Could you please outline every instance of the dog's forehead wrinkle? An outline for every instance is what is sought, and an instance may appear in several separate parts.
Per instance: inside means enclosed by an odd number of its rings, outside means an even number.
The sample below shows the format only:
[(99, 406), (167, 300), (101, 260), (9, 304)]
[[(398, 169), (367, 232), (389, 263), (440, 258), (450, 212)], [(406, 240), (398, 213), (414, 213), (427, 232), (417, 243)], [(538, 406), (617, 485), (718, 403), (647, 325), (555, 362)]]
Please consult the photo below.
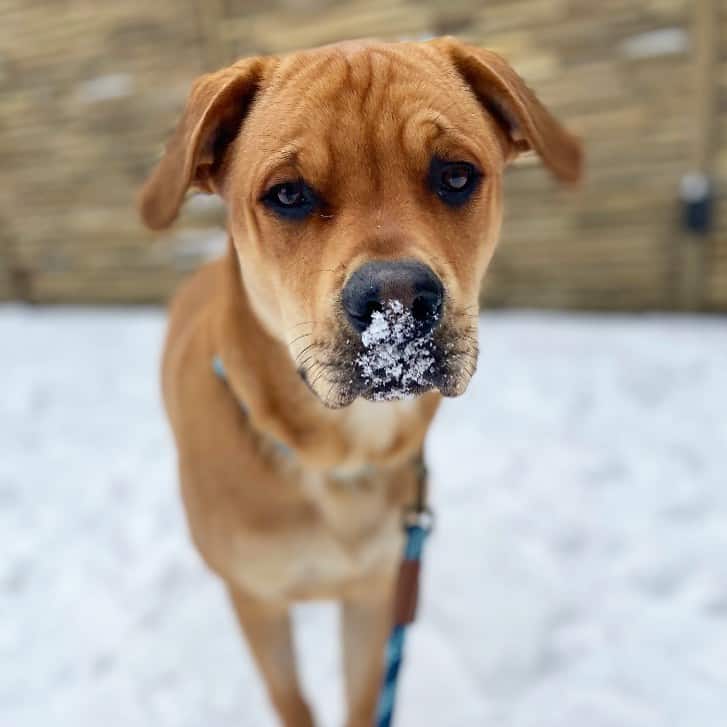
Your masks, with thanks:
[[(444, 95), (442, 81), (448, 80), (446, 74), (423, 53), (422, 58), (431, 64), (427, 69), (420, 63), (414, 63), (395, 46), (372, 42), (360, 46), (356, 52), (342, 53), (335, 45), (284, 57), (272, 81), (270, 89), (278, 102), (290, 94), (295, 97), (292, 107), (297, 110), (307, 107), (320, 109), (323, 98), (327, 101), (338, 101), (343, 97), (353, 95), (365, 99), (371, 96), (374, 89), (388, 97), (400, 96), (400, 101), (419, 95), (420, 89), (424, 98), (434, 95)], [(305, 98), (300, 97), (300, 87), (306, 88)], [(380, 101), (387, 100), (383, 96), (373, 100)], [(441, 78), (434, 78), (438, 70)], [(412, 95), (412, 88), (417, 89), (417, 93)]]
[[(269, 91), (278, 97), (293, 86), (292, 93), (299, 93), (300, 89), (309, 86), (304, 82), (309, 78), (319, 78), (331, 71), (332, 66), (327, 58), (311, 54), (292, 54), (282, 58), (275, 70), (270, 82)], [(300, 61), (303, 55), (307, 56), (303, 62)]]
[[(446, 67), (430, 53), (417, 50), (413, 60), (402, 51), (402, 44), (385, 44), (375, 41), (365, 41), (352, 44), (338, 45), (283, 57), (271, 93), (267, 96), (265, 106), (276, 113), (278, 125), (261, 129), (268, 139), (269, 153), (275, 153), (275, 146), (290, 144), (293, 137), (303, 153), (307, 147), (326, 147), (331, 163), (310, 160), (311, 175), (325, 181), (335, 179), (337, 184), (355, 169), (358, 176), (366, 181), (368, 189), (383, 189), (389, 159), (400, 149), (416, 162), (428, 151), (437, 126), (442, 135), (458, 127), (450, 112), (457, 118), (470, 99), (464, 93), (460, 99), (456, 84), (450, 85)], [(304, 96), (299, 95), (301, 83), (307, 88)], [(306, 177), (306, 168), (300, 174)]]

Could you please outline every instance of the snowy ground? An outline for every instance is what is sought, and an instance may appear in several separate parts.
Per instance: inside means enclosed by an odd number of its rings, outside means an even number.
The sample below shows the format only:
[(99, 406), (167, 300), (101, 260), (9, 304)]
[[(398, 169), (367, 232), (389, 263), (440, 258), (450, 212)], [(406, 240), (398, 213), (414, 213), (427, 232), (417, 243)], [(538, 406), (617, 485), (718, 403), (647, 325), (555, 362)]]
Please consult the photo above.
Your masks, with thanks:
[[(430, 441), (438, 525), (426, 562), (421, 620), (412, 633), (397, 727), (724, 727), (727, 704), (727, 320), (656, 317), (618, 319), (493, 313), (483, 318), (480, 370), (467, 395), (444, 406)], [(0, 307), (0, 553), (0, 724), (9, 727), (183, 727), (265, 727), (274, 723), (218, 582), (204, 569), (188, 541), (176, 491), (172, 449), (158, 401), (156, 375), (163, 316), (157, 311), (36, 310)], [(332, 606), (307, 606), (297, 613), (306, 686), (326, 726), (340, 726), (342, 709)]]

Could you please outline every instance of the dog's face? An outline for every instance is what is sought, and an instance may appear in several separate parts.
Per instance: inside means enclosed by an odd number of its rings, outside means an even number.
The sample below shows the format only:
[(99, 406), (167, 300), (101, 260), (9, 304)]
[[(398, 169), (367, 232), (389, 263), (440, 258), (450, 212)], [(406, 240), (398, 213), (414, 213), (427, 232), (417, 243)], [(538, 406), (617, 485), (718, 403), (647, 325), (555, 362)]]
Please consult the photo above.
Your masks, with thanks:
[(413, 395), (435, 388), (448, 397), (463, 393), (474, 371), (477, 357), (477, 306), (480, 283), (495, 248), (501, 222), (503, 169), (521, 151), (534, 148), (557, 177), (574, 182), (580, 173), (580, 149), (500, 57), (447, 39), (423, 44), (346, 43), (276, 58), (252, 58), (199, 80), (166, 155), (142, 192), (142, 214), (151, 227), (164, 227), (174, 219), (189, 184), (220, 194), (227, 203), (230, 228), (249, 302), (269, 332), (285, 345), (305, 381), (326, 406), (343, 407), (358, 397), (385, 399)]

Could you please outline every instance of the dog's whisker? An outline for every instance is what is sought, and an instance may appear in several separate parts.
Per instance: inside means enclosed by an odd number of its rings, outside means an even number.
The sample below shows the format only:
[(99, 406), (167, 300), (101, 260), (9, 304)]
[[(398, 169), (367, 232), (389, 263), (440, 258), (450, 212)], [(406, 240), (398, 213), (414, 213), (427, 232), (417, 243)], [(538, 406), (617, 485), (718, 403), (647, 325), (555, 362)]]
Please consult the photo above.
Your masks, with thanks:
[(321, 365), (320, 370), (314, 379), (311, 383), (311, 388), (314, 388), (316, 384), (325, 373), (326, 371), (325, 367), (324, 369)]
[(333, 381), (330, 386), (326, 395), (326, 401), (329, 402), (330, 402), (330, 395), (334, 387), (336, 382), (334, 381)]
[(455, 352), (459, 355), (465, 355), (470, 356), (475, 359), (478, 355), (478, 350), (476, 346), (471, 346), (473, 347), (468, 347), (459, 349)]
[(318, 345), (316, 341), (313, 342), (304, 347), (296, 356), (295, 358), (296, 366), (304, 355), (312, 348), (317, 345)]
[(292, 329), (291, 330), (301, 326), (304, 325), (315, 325), (317, 321), (303, 321), (294, 325), (290, 327)]
[(463, 351), (452, 354), (448, 358), (448, 360), (454, 363), (464, 362), (468, 361), (476, 365), (477, 361), (477, 354), (473, 352)]
[(313, 335), (312, 332), (310, 333), (304, 333), (298, 336), (288, 343), (287, 345), (290, 346), (294, 345), (296, 342), (302, 339)]
[(308, 378), (309, 384), (311, 381), (311, 375), (319, 370), (321, 364), (320, 360), (315, 359), (315, 354), (311, 354), (311, 355), (307, 357), (300, 367), (304, 372)]
[(322, 364), (320, 361), (314, 361), (309, 368), (308, 363), (315, 357), (315, 353), (311, 354), (305, 360), (298, 365), (298, 368), (306, 372), (308, 372), (312, 369)]
[(330, 361), (321, 361), (320, 365), (328, 369), (329, 368), (334, 369), (338, 369), (340, 368), (340, 364), (336, 362)]
[(309, 370), (308, 368), (308, 364), (311, 359), (313, 357), (311, 354), (311, 356), (305, 359), (305, 361), (301, 362), (297, 367), (298, 370), (303, 373), (307, 376)]

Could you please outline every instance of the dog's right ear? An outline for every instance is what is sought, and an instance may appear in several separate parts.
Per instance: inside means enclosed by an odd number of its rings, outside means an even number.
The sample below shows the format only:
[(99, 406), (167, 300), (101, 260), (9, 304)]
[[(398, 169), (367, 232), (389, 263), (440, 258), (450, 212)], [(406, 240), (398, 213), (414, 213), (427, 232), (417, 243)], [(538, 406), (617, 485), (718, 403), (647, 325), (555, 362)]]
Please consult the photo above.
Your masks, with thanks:
[(473, 46), (451, 37), (433, 39), (430, 44), (448, 57), (463, 80), (467, 83), (479, 102), (500, 125), (510, 142), (510, 150), (516, 154), (533, 149), (554, 176), (562, 182), (577, 183), (583, 175), (583, 150), (580, 141), (564, 128), (528, 87), (524, 81), (504, 59), (494, 52)]
[(161, 229), (169, 226), (176, 217), (189, 187), (194, 186), (207, 193), (214, 192), (213, 181), (229, 144), (237, 136), (242, 119), (249, 108), (260, 83), (268, 59), (257, 57), (239, 61), (227, 68), (202, 76), (194, 83), (181, 118), (167, 146), (163, 156), (145, 183), (139, 195), (139, 209), (143, 222), (152, 229)]

